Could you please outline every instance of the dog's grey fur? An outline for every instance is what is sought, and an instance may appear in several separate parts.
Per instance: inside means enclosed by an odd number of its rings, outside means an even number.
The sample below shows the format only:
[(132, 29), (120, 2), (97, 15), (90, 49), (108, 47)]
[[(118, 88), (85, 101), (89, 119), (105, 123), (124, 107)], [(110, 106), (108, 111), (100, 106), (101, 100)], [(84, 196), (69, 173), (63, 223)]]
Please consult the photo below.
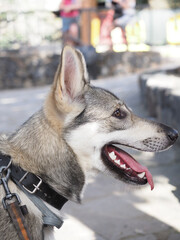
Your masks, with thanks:
[[(165, 149), (174, 144), (168, 139), (167, 132), (171, 129), (163, 125), (145, 120), (135, 116), (129, 108), (124, 103), (111, 93), (100, 88), (96, 88), (90, 85), (84, 59), (80, 52), (69, 47), (65, 47), (61, 56), (61, 63), (58, 68), (51, 90), (42, 109), (35, 114), (14, 133), (9, 136), (0, 136), (0, 151), (11, 156), (14, 164), (17, 164), (27, 171), (34, 173), (38, 175), (58, 192), (70, 200), (80, 202), (83, 188), (90, 173), (94, 171), (105, 171), (120, 179), (118, 173), (111, 171), (104, 163), (101, 158), (101, 150), (104, 145), (111, 142), (132, 147), (144, 151), (160, 151)], [(43, 230), (42, 217), (40, 212), (26, 196), (24, 193), (19, 190), (15, 184), (10, 181), (9, 183), (11, 191), (19, 194), (23, 204), (27, 205), (29, 212), (26, 221), (34, 240), (50, 239), (53, 240), (53, 237), (43, 236)], [(7, 213), (0, 203), (0, 235), (2, 240), (18, 240), (17, 232), (11, 222)], [(126, 115), (125, 119), (119, 119), (113, 116), (116, 109), (121, 109)], [(2, 186), (0, 186), (0, 196), (3, 197), (4, 193)]]

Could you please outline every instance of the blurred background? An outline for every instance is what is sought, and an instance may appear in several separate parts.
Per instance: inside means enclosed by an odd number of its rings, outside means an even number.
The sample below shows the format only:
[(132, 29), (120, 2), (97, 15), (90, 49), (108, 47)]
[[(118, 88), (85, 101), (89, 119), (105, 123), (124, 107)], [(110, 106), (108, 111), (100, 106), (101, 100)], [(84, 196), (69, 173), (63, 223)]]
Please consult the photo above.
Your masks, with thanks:
[[(42, 85), (51, 83), (53, 75), (59, 60), (59, 55), (64, 44), (68, 44), (79, 48), (85, 56), (87, 63), (91, 79), (95, 79), (120, 74), (135, 72), (140, 72), (154, 68), (165, 62), (168, 63), (173, 60), (178, 62), (180, 38), (180, 0), (159, 0), (158, 2), (154, 0), (116, 0), (112, 1), (108, 0), (93, 0), (89, 1), (81, 0), (72, 1), (68, 0), (39, 0), (38, 2), (34, 0), (27, 0), (26, 2), (19, 0), (10, 0), (4, 1), (0, 0), (0, 69), (1, 73), (0, 78), (0, 88), (15, 88)], [(8, 66), (12, 70), (7, 72), (5, 66), (8, 60)], [(47, 71), (44, 66), (51, 67)], [(23, 73), (21, 69), (27, 69)], [(70, 5), (71, 9), (67, 9)]]
[[(5, 0), (0, 0), (0, 132), (8, 133), (14, 130), (36, 111), (41, 107), (51, 84), (59, 61), (62, 47), (67, 44), (75, 47), (81, 50), (86, 60), (90, 78), (93, 85), (110, 90), (127, 103), (133, 110), (135, 114), (167, 124), (180, 131), (180, 0), (105, 0), (71, 0)], [(180, 240), (180, 149), (180, 140), (169, 150), (159, 154), (132, 152), (136, 159), (148, 167), (154, 177), (155, 189), (151, 192), (149, 188), (133, 188), (122, 185), (110, 176), (100, 175), (96, 178), (92, 178), (85, 192), (82, 206), (68, 202), (62, 210), (66, 220), (61, 230), (56, 230), (56, 239), (69, 240), (163, 240)]]

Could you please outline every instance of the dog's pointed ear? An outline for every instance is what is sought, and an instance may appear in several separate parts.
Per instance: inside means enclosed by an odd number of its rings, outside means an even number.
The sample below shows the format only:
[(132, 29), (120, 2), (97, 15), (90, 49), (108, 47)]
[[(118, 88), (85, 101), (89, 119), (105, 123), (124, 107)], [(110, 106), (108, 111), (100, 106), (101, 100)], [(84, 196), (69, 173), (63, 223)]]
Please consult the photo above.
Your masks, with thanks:
[(61, 62), (58, 68), (56, 73), (54, 82), (56, 90), (56, 97), (57, 99), (57, 95), (63, 100), (73, 101), (77, 98), (83, 95), (86, 86), (88, 82), (88, 76), (85, 62), (84, 58), (80, 52), (71, 47), (67, 46), (62, 50), (61, 58)]

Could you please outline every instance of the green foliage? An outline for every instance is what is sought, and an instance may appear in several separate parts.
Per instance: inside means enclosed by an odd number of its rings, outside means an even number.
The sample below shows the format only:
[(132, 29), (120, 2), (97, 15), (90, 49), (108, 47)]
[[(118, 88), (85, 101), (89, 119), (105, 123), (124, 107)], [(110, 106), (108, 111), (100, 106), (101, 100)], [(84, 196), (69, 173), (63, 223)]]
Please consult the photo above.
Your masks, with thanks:
[(0, 47), (1, 49), (8, 48), (18, 48), (24, 44), (34, 46), (46, 43), (53, 41), (60, 41), (60, 31), (61, 23), (60, 18), (56, 18), (52, 13), (45, 11), (38, 11), (34, 12), (28, 12), (24, 13), (8, 12), (0, 13), (0, 32), (1, 30)]

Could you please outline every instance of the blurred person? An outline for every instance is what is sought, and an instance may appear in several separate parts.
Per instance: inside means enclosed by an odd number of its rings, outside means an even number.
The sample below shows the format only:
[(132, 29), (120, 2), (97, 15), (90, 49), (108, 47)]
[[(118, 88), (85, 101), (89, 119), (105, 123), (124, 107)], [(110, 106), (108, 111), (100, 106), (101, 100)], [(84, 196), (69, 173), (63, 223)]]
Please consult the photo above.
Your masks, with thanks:
[(79, 35), (78, 26), (79, 14), (79, 10), (82, 6), (82, 1), (80, 0), (62, 0), (60, 4), (60, 16), (62, 19), (62, 25), (63, 39), (63, 43), (64, 45), (68, 45), (75, 46), (79, 44), (79, 38), (78, 40)]
[(100, 45), (102, 45), (106, 46), (107, 50), (111, 49), (112, 47), (111, 31), (113, 28), (113, 21), (114, 11), (111, 7), (111, 0), (106, 0), (102, 1), (100, 0), (98, 2), (98, 6), (101, 7), (106, 7), (107, 9), (103, 13), (101, 19), (100, 37)]
[(116, 3), (116, 7), (120, 9), (121, 9), (122, 13), (122, 14), (119, 18), (115, 18), (114, 23), (117, 26), (119, 26), (123, 28), (124, 30), (125, 28), (125, 27), (135, 14), (135, 10), (136, 2), (135, 0), (113, 0), (113, 3)]
[(114, 20), (118, 18), (122, 17), (123, 13), (122, 12), (122, 7), (118, 4), (116, 0), (114, 1), (112, 0), (111, 4), (114, 9)]
[(117, 8), (118, 6), (121, 9), (122, 13), (122, 14), (119, 18), (115, 18), (114, 22), (115, 26), (118, 26), (124, 29), (125, 29), (126, 26), (132, 18), (133, 17), (134, 17), (136, 10), (135, 12), (136, 0), (113, 0), (113, 3), (115, 3)]
[(105, 18), (101, 21), (100, 36), (100, 43), (103, 45), (109, 46), (108, 47), (110, 50), (112, 46), (111, 32), (113, 28), (113, 19), (114, 11), (112, 10), (108, 10), (106, 13), (106, 14)]
[(125, 44), (126, 43), (127, 44), (126, 36), (125, 32), (125, 28), (127, 24), (131, 21), (134, 16), (136, 11), (135, 12), (136, 0), (113, 0), (113, 2), (115, 6), (118, 10), (120, 14), (119, 18), (117, 13), (114, 18), (114, 26), (116, 27), (120, 27), (122, 32), (122, 36)]

